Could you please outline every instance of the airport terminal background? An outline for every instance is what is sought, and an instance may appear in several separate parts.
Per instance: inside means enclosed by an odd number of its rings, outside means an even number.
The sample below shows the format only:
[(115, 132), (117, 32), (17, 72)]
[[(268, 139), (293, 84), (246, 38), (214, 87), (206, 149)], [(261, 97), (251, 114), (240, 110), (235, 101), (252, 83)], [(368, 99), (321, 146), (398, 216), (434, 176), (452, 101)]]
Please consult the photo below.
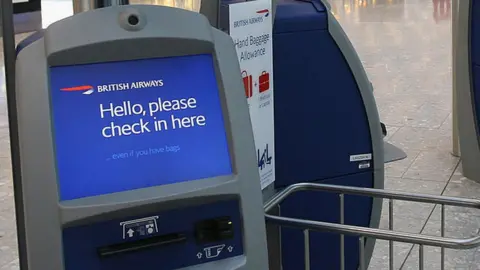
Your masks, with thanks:
[[(389, 141), (405, 150), (408, 155), (407, 159), (386, 166), (386, 189), (474, 198), (480, 198), (480, 185), (462, 176), (458, 157), (451, 155), (453, 146), (452, 131), (451, 0), (330, 0), (332, 10), (353, 43), (374, 86), (376, 101), (382, 121), (387, 125)], [(2, 71), (0, 99), (0, 270), (11, 270), (18, 269), (9, 142), (4, 80)], [(432, 206), (398, 202), (395, 206), (394, 226), (395, 230), (439, 235), (440, 227), (439, 209)], [(480, 223), (480, 212), (447, 208), (446, 236), (467, 237), (477, 233), (476, 229)], [(446, 269), (456, 269), (469, 270), (480, 269), (480, 249), (460, 251), (447, 250)], [(42, 0), (42, 14), (44, 26), (73, 13), (71, 0)], [(418, 269), (418, 246), (396, 243), (395, 248), (395, 269)], [(388, 269), (388, 242), (378, 240), (369, 269)], [(177, 1), (173, 0), (156, 1), (130, 0), (134, 3), (177, 5), (189, 9), (198, 9), (198, 3), (194, 0)], [(426, 269), (440, 269), (440, 249), (427, 247), (425, 253)], [(385, 206), (380, 228), (387, 228), (387, 215)], [(27, 34), (17, 35), (17, 42), (23, 39)]]

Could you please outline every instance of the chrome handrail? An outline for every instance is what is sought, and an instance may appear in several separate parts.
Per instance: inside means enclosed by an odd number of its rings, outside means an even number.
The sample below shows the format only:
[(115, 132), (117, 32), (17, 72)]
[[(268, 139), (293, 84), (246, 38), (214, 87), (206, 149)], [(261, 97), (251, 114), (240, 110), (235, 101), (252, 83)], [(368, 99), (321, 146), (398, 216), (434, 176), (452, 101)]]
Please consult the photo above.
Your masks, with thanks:
[[(436, 195), (412, 193), (379, 189), (344, 186), (310, 183), (299, 183), (290, 186), (275, 195), (267, 201), (264, 207), (266, 221), (282, 226), (299, 228), (304, 230), (305, 238), (305, 247), (309, 247), (309, 230), (337, 233), (341, 235), (354, 235), (359, 237), (359, 265), (361, 270), (365, 270), (364, 245), (365, 238), (372, 238), (386, 240), (390, 241), (390, 269), (393, 269), (393, 241), (415, 244), (420, 245), (419, 252), (419, 257), (423, 260), (424, 254), (424, 246), (430, 246), (441, 247), (441, 256), (442, 260), (441, 269), (444, 269), (445, 248), (456, 249), (470, 249), (480, 246), (480, 234), (466, 239), (445, 237), (445, 206), (455, 206), (469, 208), (480, 209), (480, 200)], [(280, 204), (291, 195), (300, 191), (318, 191), (336, 193), (340, 194), (340, 209), (341, 223), (334, 223), (293, 218), (286, 217), (268, 214), (267, 213)], [(441, 236), (434, 236), (417, 233), (400, 232), (393, 230), (393, 200), (398, 200), (423, 203), (437, 204), (441, 204), (441, 219), (442, 223), (441, 230)], [(351, 195), (364, 196), (389, 200), (389, 230), (343, 224), (344, 207), (344, 195)], [(341, 242), (341, 268), (344, 269), (344, 253), (343, 236)], [(310, 269), (309, 254), (305, 254), (305, 269)], [(422, 260), (420, 263), (420, 270), (424, 269)]]
[(451, 197), (439, 195), (412, 193), (379, 189), (366, 188), (334, 185), (310, 183), (297, 183), (289, 186), (269, 199), (264, 206), (265, 211), (267, 212), (280, 203), (287, 197), (293, 193), (301, 191), (317, 191), (339, 193), (353, 195), (367, 196), (371, 197), (410, 201), (425, 203), (443, 204), (452, 206), (456, 206), (480, 209), (480, 200), (465, 198)]

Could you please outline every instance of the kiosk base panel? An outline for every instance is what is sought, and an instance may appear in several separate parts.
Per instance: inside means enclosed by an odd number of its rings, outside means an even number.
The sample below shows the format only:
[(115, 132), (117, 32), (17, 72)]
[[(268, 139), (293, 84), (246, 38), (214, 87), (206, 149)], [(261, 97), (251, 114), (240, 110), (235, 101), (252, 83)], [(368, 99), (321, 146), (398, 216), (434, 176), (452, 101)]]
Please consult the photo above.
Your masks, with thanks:
[(106, 270), (129, 269), (143, 270), (160, 269), (165, 270), (176, 269), (241, 255), (243, 254), (242, 237), (242, 226), (238, 201), (232, 200), (179, 209), (174, 209), (163, 212), (156, 212), (136, 217), (129, 217), (76, 227), (65, 228), (63, 232), (65, 260), (65, 270)]

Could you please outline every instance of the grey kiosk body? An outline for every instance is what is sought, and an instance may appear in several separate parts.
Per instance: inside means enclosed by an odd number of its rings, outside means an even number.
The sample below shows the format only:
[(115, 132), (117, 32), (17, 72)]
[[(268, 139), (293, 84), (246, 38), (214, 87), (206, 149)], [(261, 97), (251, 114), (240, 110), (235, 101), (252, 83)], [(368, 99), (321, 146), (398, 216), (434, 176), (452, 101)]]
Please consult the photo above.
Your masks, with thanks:
[[(325, 0), (307, 1), (279, 0), (272, 1), (273, 31), (273, 53), (275, 128), (275, 182), (271, 193), (268, 186), (264, 191), (264, 197), (268, 199), (289, 186), (306, 182), (384, 189), (384, 164), (403, 159), (407, 156), (402, 150), (383, 140), (381, 126), (373, 92), (373, 87), (351, 42), (331, 12), (329, 3)], [(313, 193), (306, 192), (293, 195), (270, 213), (276, 215), (281, 211), (283, 217), (323, 221), (339, 221), (339, 202), (337, 194), (324, 192)], [(293, 270), (304, 267), (305, 255), (304, 249), (297, 247), (304, 246), (304, 233), (301, 229), (281, 228), (267, 221), (267, 230), (271, 269)], [(317, 232), (310, 235), (309, 245), (312, 255), (309, 261), (311, 269), (340, 269), (339, 238), (330, 234)], [(378, 228), (382, 210), (382, 200), (350, 196), (346, 205), (345, 221), (350, 225)], [(200, 12), (206, 14), (213, 26), (227, 31), (230, 25), (229, 4), (234, 5), (247, 0), (224, 0), (221, 6), (214, 0), (203, 0), (209, 5), (202, 5)], [(359, 264), (358, 255), (359, 251), (358, 238), (347, 236), (344, 244), (346, 269), (356, 269)], [(374, 251), (375, 239), (368, 238), (365, 247), (365, 259), (367, 266)], [(365, 160), (355, 161), (347, 158), (354, 153), (369, 153), (368, 168), (360, 166)], [(314, 119), (312, 124), (305, 124), (297, 119)], [(342, 104), (342, 108), (349, 108), (347, 113), (338, 109), (338, 104)], [(296, 130), (290, 126), (292, 122), (302, 126)], [(319, 210), (313, 206), (330, 205)], [(327, 158), (317, 153), (329, 153)], [(355, 134), (355, 140), (350, 139), (350, 134)]]
[[(112, 7), (81, 13), (52, 24), (41, 37), (18, 52), (16, 66), (16, 86), (20, 160), (23, 189), (25, 226), (27, 253), (20, 258), (27, 261), (29, 270), (85, 270), (154, 269), (230, 269), (268, 269), (264, 213), (252, 131), (234, 44), (228, 35), (212, 27), (204, 16), (193, 12), (166, 7), (141, 5)], [(140, 102), (146, 93), (155, 93), (155, 98), (182, 97), (182, 90), (190, 82), (200, 88), (186, 89), (184, 95), (196, 96), (198, 104), (183, 100), (182, 106), (190, 106), (189, 112), (202, 111), (208, 124), (187, 119), (190, 129), (166, 130), (171, 135), (137, 134), (134, 126), (120, 128), (111, 126), (107, 133), (89, 127), (112, 122), (103, 118), (107, 111), (101, 105), (129, 100)], [(146, 140), (166, 145), (165, 138), (184, 140), (178, 153), (162, 153), (174, 148), (159, 150), (164, 157), (152, 166), (146, 158), (141, 163), (128, 157), (128, 152), (100, 157), (94, 156), (111, 146), (110, 141), (117, 140), (113, 147), (119, 152), (145, 146)], [(163, 82), (135, 84), (139, 89), (108, 89), (97, 86), (102, 83), (128, 82), (130, 75), (138, 81), (152, 80), (153, 74), (163, 78)], [(126, 116), (115, 120), (125, 123), (135, 118), (135, 108), (116, 107), (108, 112)], [(163, 176), (188, 175), (192, 171), (206, 168), (212, 169), (197, 178), (188, 177), (168, 182)], [(211, 73), (196, 61), (192, 70), (205, 73), (189, 72), (190, 56), (210, 60)], [(228, 153), (228, 161), (212, 158), (212, 153)], [(202, 78), (211, 78), (215, 87), (206, 88)], [(173, 162), (178, 159), (175, 155), (184, 155), (183, 168)], [(82, 164), (70, 162), (70, 157), (77, 162), (76, 154), (87, 160)], [(111, 138), (114, 131), (132, 135)], [(77, 174), (90, 176), (95, 182), (79, 178)], [(79, 81), (91, 78), (89, 85), (78, 85)], [(141, 188), (136, 183), (144, 181), (141, 176), (150, 177)], [(113, 184), (125, 183), (122, 188), (110, 189)], [(100, 120), (87, 117), (94, 114), (103, 116)], [(168, 71), (162, 63), (162, 59), (168, 59)], [(220, 169), (210, 163), (226, 164)], [(69, 81), (78, 83), (70, 85), (58, 85)], [(202, 140), (205, 135), (212, 135), (211, 140)], [(223, 140), (226, 151), (217, 142)], [(188, 152), (190, 148), (205, 152)], [(83, 187), (72, 180), (83, 181)], [(163, 179), (169, 183), (160, 183), (156, 179)], [(136, 69), (144, 64), (149, 68)], [(129, 180), (124, 175), (136, 177)], [(118, 168), (107, 172), (107, 168)]]

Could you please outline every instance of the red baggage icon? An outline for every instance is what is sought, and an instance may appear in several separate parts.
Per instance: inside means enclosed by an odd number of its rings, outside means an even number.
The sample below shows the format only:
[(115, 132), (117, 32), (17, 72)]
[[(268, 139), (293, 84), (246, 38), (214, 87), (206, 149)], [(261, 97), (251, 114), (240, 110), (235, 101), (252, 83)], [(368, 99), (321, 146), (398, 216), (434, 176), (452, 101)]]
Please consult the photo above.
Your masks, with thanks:
[(263, 71), (259, 77), (259, 92), (261, 93), (266, 91), (269, 90), (270, 83), (269, 78), (270, 80), (269, 73), (265, 71)]
[(246, 97), (248, 98), (252, 97), (253, 93), (253, 88), (252, 75), (248, 75), (247, 71), (242, 71), (242, 75), (245, 91)]

